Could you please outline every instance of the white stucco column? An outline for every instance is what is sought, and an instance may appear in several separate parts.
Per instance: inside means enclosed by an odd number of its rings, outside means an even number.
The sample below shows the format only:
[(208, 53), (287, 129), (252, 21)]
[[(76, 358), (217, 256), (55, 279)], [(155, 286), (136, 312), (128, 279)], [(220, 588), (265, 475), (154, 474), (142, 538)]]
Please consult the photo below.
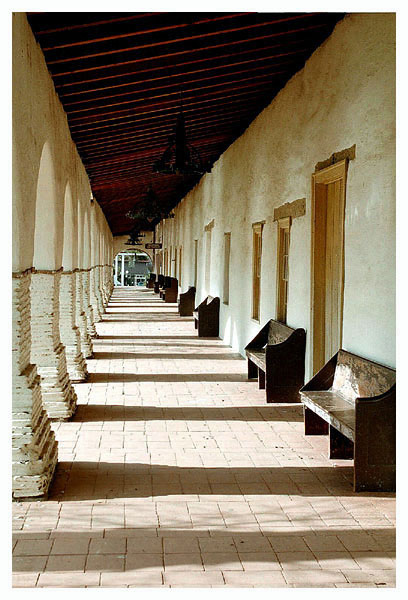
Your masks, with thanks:
[(90, 294), (90, 303), (92, 307), (94, 318), (94, 323), (100, 321), (102, 317), (98, 301), (97, 292), (96, 293), (98, 274), (98, 267), (99, 266), (95, 265), (90, 268), (89, 274)]
[(94, 313), (93, 308), (90, 302), (90, 269), (83, 269), (81, 274), (82, 280), (83, 303), (84, 311), (86, 317), (87, 323), (87, 328), (88, 332), (91, 337), (96, 337), (97, 333), (95, 328), (95, 324)]
[(61, 270), (55, 271), (33, 271), (31, 278), (31, 329), (32, 333), (31, 356), (31, 362), (37, 365), (37, 370), (41, 378), (41, 385), (43, 405), (49, 417), (58, 420), (70, 418), (76, 409), (77, 397), (68, 375), (65, 348), (61, 342), (59, 326), (59, 313), (60, 309), (59, 294), (61, 274)]
[(95, 268), (95, 292), (98, 308), (99, 314), (102, 316), (105, 312), (105, 307), (103, 301), (102, 291), (101, 286), (101, 277), (102, 273), (103, 265), (99, 264)]
[(71, 381), (84, 381), (88, 374), (84, 354), (82, 351), (80, 331), (76, 323), (76, 313), (77, 296), (78, 292), (76, 284), (76, 273), (71, 271), (62, 271), (60, 283), (60, 332), (61, 340), (65, 347), (68, 373)]
[(31, 320), (30, 291), (31, 269), (27, 271), (13, 274), (12, 287), (12, 373), (13, 391), (12, 414), (12, 493), (14, 498), (37, 497), (46, 494), (54, 473), (57, 462), (57, 444), (54, 433), (50, 426), (50, 420), (42, 406), (40, 379), (35, 365), (30, 363), (31, 333), (30, 326)]
[(121, 286), (124, 286), (124, 274), (125, 262), (124, 257), (125, 259), (123, 252), (121, 255)]
[(90, 358), (93, 354), (93, 347), (91, 337), (89, 334), (87, 324), (87, 319), (84, 310), (82, 282), (82, 270), (78, 268), (75, 272), (76, 288), (75, 316), (80, 335), (81, 351), (85, 358)]

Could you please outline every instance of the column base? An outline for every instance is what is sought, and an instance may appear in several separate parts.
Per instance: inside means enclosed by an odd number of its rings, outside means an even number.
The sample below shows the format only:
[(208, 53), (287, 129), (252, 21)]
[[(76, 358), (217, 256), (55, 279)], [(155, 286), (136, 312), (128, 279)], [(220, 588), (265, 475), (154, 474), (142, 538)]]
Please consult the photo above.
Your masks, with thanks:
[(57, 463), (58, 448), (54, 433), (50, 427), (50, 421), (42, 407), (40, 385), (40, 381), (34, 365), (29, 365), (23, 374), (14, 377), (12, 435), (13, 455), (12, 495), (13, 499), (32, 498), (38, 498), (46, 495), (54, 474)]
[(61, 420), (69, 419), (75, 411), (77, 402), (76, 394), (68, 376), (65, 348), (60, 339), (60, 307), (59, 296), (61, 272), (53, 272), (39, 271), (32, 274), (31, 281), (31, 362), (37, 365), (37, 371), (41, 378), (41, 389), (43, 406), (47, 413), (49, 418)]

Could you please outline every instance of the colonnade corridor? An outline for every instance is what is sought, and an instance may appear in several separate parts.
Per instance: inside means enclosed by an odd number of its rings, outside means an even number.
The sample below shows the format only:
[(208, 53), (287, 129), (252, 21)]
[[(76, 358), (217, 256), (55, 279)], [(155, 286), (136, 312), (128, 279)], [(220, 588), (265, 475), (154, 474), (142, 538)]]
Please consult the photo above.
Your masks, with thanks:
[(103, 320), (96, 324), (98, 336), (93, 341), (95, 357), (87, 361), (89, 380), (74, 386), (78, 397), (78, 410), (70, 421), (52, 423), (59, 444), (59, 463), (47, 500), (13, 503), (14, 587), (178, 586), (183, 587), (383, 587), (395, 585), (395, 494), (353, 493), (350, 461), (328, 461), (326, 437), (304, 437), (301, 404), (265, 404), (265, 391), (247, 379), (246, 361), (218, 338), (198, 339), (192, 317), (179, 318), (176, 304), (166, 304), (146, 288), (115, 288)]

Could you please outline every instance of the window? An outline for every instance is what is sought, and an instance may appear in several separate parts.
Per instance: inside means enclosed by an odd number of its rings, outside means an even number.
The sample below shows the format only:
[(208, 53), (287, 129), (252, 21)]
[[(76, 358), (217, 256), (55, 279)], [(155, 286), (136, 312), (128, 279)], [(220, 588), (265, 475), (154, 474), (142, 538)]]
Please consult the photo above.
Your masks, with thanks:
[(277, 313), (276, 317), (279, 322), (286, 323), (287, 317), (288, 283), (289, 271), (288, 269), (290, 237), (291, 217), (287, 217), (278, 220), (278, 236), (277, 245), (278, 249), (277, 258)]
[(261, 267), (262, 245), (262, 237), (263, 223), (257, 223), (253, 225), (253, 286), (252, 309), (252, 318), (259, 321), (260, 317), (260, 300), (261, 278)]
[(224, 275), (223, 298), (223, 303), (227, 305), (229, 304), (229, 280), (230, 258), (231, 233), (225, 233), (224, 236)]

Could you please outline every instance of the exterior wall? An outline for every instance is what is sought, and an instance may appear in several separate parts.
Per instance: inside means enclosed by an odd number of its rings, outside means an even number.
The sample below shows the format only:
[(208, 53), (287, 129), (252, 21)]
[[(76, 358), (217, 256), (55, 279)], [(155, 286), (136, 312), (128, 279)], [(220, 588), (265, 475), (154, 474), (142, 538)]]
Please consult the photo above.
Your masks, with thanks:
[[(235, 349), (241, 352), (263, 323), (276, 316), (276, 265), (277, 225), (273, 221), (273, 208), (300, 198), (306, 198), (306, 215), (293, 220), (289, 256), (288, 325), (307, 329), (306, 379), (310, 376), (311, 176), (317, 163), (326, 159), (336, 152), (356, 144), (356, 158), (349, 163), (346, 197), (345, 232), (345, 269), (343, 343), (345, 349), (390, 366), (395, 366), (395, 137), (395, 18), (393, 14), (349, 14), (271, 103), (219, 159), (212, 169), (174, 210), (176, 218), (160, 224), (156, 232), (156, 241), (163, 241), (163, 248), (183, 246), (183, 291), (194, 283), (194, 240), (198, 239), (198, 267), (197, 304), (209, 293), (222, 297), (223, 277), (223, 233), (231, 231), (230, 300), (228, 307), (221, 303), (220, 336)], [(263, 236), (260, 323), (251, 320), (252, 270), (252, 223), (265, 220)], [(205, 238), (204, 229), (213, 219), (210, 290), (204, 289)]]

